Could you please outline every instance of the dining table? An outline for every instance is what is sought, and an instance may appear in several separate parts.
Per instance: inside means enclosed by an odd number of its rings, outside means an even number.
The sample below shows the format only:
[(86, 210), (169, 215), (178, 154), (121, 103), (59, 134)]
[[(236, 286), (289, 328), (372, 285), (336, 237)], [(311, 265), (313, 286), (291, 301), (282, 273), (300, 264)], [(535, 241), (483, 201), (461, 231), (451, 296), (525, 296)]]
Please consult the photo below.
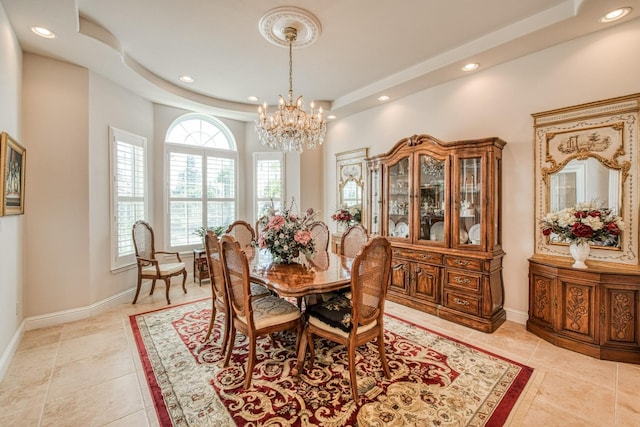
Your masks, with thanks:
[[(249, 260), (250, 280), (262, 284), (282, 297), (296, 298), (299, 302), (302, 298), (312, 295), (327, 293), (349, 288), (351, 280), (351, 268), (354, 258), (348, 257), (325, 251), (316, 252), (309, 256), (300, 256), (297, 263), (276, 263), (267, 249), (255, 249), (247, 254)], [(306, 352), (307, 342), (306, 332), (300, 337), (296, 363), (292, 371), (292, 375), (298, 375), (302, 369)]]

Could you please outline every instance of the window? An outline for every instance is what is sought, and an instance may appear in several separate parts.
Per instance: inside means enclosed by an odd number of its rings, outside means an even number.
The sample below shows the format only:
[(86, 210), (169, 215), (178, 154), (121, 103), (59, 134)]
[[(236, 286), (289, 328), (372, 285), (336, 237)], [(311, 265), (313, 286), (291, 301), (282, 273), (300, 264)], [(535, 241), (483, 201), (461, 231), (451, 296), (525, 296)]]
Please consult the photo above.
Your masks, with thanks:
[(112, 269), (117, 269), (135, 263), (135, 252), (131, 232), (133, 224), (138, 220), (146, 219), (148, 211), (147, 203), (146, 138), (111, 127), (109, 131), (110, 150), (111, 200), (111, 235)]
[(256, 219), (264, 215), (266, 208), (270, 207), (272, 202), (276, 210), (282, 208), (284, 199), (284, 158), (283, 153), (254, 153), (254, 159), (255, 181), (254, 179), (255, 211)]
[(171, 249), (185, 249), (190, 246), (202, 246), (202, 238), (194, 233), (200, 227), (213, 228), (228, 225), (236, 219), (237, 205), (237, 155), (235, 142), (229, 130), (221, 123), (212, 117), (196, 114), (190, 114), (177, 119), (170, 127), (166, 135), (166, 147), (168, 167), (168, 232)]

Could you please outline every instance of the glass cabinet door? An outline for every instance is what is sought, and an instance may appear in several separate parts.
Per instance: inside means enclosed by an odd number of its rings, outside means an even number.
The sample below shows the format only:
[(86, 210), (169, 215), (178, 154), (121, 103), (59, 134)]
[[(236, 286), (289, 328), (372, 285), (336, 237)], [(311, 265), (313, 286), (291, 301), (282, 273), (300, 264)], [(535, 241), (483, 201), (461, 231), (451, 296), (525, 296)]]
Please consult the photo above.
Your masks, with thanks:
[(486, 233), (482, 228), (482, 203), (484, 195), (482, 193), (483, 186), (482, 179), (483, 174), (482, 167), (482, 157), (473, 157), (471, 158), (459, 158), (458, 163), (457, 180), (459, 193), (457, 197), (457, 214), (458, 232), (453, 232), (452, 239), (457, 245), (482, 245), (482, 236)]
[(444, 242), (445, 238), (445, 230), (448, 223), (447, 219), (447, 201), (446, 196), (447, 192), (446, 183), (446, 173), (445, 160), (437, 159), (426, 154), (421, 154), (418, 159), (419, 177), (419, 187), (418, 200), (419, 204), (416, 208), (419, 213), (418, 217), (420, 221), (418, 235), (418, 240), (424, 240), (438, 242)]
[(386, 216), (387, 220), (386, 228), (388, 236), (407, 239), (410, 238), (410, 233), (411, 185), (411, 172), (409, 158), (406, 156), (388, 168), (388, 200), (386, 204), (387, 214)]

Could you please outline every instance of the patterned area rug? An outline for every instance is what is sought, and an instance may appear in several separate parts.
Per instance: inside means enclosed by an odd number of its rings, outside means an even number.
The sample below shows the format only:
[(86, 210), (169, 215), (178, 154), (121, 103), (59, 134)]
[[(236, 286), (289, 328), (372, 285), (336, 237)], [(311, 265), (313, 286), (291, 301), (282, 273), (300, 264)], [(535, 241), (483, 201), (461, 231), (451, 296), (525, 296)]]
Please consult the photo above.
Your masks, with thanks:
[(249, 341), (239, 333), (230, 366), (223, 369), (220, 354), (222, 315), (217, 316), (215, 329), (208, 343), (203, 343), (211, 312), (209, 299), (131, 316), (130, 320), (159, 420), (162, 426), (428, 426), (502, 426), (533, 372), (532, 368), (513, 362), (388, 315), (385, 319), (385, 345), (392, 378), (385, 378), (374, 342), (358, 348), (357, 365), (359, 401), (352, 401), (346, 352), (343, 346), (316, 338), (316, 357), (313, 369), (304, 369), (298, 378), (290, 374), (295, 361), (295, 334), (287, 332), (275, 335), (275, 346), (269, 337), (259, 338), (256, 365), (250, 390), (243, 389)]

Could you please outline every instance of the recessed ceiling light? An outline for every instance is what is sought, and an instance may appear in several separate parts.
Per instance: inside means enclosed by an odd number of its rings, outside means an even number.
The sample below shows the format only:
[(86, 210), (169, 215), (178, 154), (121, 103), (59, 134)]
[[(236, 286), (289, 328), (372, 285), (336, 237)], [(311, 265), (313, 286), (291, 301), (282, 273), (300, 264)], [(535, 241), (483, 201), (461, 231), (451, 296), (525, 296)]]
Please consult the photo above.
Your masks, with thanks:
[(475, 70), (476, 69), (480, 66), (479, 65), (478, 63), (469, 63), (465, 65), (461, 68), (461, 70), (466, 72)]
[(627, 15), (632, 11), (632, 7), (623, 7), (611, 11), (609, 12), (604, 16), (600, 19), (600, 22), (605, 23), (607, 23), (615, 21), (620, 19)]
[(332, 120), (338, 118), (334, 115), (331, 115), (327, 116), (327, 119)]
[(385, 95), (381, 95), (383, 96), (377, 97), (378, 101), (383, 101), (381, 102), (387, 101), (391, 98), (390, 97)]
[(41, 37), (52, 39), (56, 37), (55, 33), (54, 33), (50, 30), (44, 27), (34, 26), (35, 27), (31, 27), (31, 31), (37, 35)]
[(195, 80), (191, 77), (187, 75), (181, 75), (179, 78), (182, 82), (187, 83), (193, 83), (194, 81)]
[(256, 96), (248, 96), (247, 99), (252, 102), (258, 101), (259, 98)]

